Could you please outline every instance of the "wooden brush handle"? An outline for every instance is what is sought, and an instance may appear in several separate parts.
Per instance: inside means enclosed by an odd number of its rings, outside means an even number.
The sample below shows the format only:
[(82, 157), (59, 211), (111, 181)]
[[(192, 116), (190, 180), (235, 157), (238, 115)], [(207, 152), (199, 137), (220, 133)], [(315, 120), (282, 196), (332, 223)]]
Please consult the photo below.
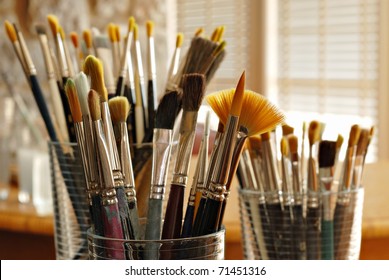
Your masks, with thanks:
[(178, 185), (172, 184), (171, 187), (165, 215), (164, 223), (162, 233), (162, 239), (170, 239), (179, 238), (181, 234), (181, 228), (183, 213), (183, 204), (185, 191), (185, 187)]
[[(119, 209), (117, 204), (112, 204), (110, 205), (106, 205), (102, 206), (102, 220), (104, 228), (104, 237), (116, 239), (123, 239), (123, 231), (121, 222), (119, 214)], [(125, 259), (124, 249), (123, 247), (123, 243), (116, 240), (108, 239), (104, 241), (107, 248), (106, 253), (108, 258), (111, 259), (121, 260)]]
[(199, 236), (200, 225), (202, 221), (204, 210), (204, 209), (206, 202), (207, 199), (206, 198), (202, 196), (199, 203), (195, 217), (192, 232), (192, 236)]
[(221, 209), (222, 207), (222, 201), (218, 201), (208, 198), (206, 202), (204, 207), (203, 216), (201, 220), (197, 236), (207, 235), (208, 234), (215, 233), (218, 229), (219, 222)]
[[(60, 87), (60, 92), (61, 100), (65, 116), (68, 132), (70, 142), (76, 142), (76, 136), (74, 127), (73, 120), (70, 109), (70, 105), (69, 105), (68, 101), (64, 88)], [(63, 85), (64, 87), (67, 81), (67, 78), (64, 77), (63, 80)]]

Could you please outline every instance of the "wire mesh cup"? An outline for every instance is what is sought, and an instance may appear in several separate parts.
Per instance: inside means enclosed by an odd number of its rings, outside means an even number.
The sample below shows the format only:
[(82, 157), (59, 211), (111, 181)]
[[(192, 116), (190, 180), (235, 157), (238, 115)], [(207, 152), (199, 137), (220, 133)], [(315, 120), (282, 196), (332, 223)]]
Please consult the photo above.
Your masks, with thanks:
[(52, 183), (52, 188), (54, 212), (54, 234), (55, 240), (56, 258), (61, 260), (82, 259), (88, 259), (87, 240), (87, 229), (91, 226), (90, 222), (89, 207), (86, 192), (86, 184), (80, 155), (77, 143), (69, 143), (49, 142), (50, 164)]
[(288, 200), (292, 203), (279, 203), (286, 200), (287, 194), (280, 194), (276, 192), (264, 192), (246, 189), (239, 189), (240, 220), (241, 224), (244, 259), (281, 259), (304, 260), (308, 259), (318, 260), (323, 259), (354, 260), (359, 258), (361, 239), (364, 189), (361, 187), (355, 190), (340, 192), (309, 193), (298, 201)]
[[(106, 238), (93, 233), (93, 230), (88, 230), (89, 258), (93, 260), (111, 259), (115, 259), (119, 256), (120, 259), (135, 260), (160, 259), (161, 260), (190, 260), (194, 259), (201, 260), (220, 260), (224, 259), (225, 253), (225, 230), (223, 229), (215, 233), (207, 235), (195, 237), (173, 239), (155, 240), (130, 240)], [(141, 230), (144, 231), (146, 224), (146, 219), (142, 218), (140, 221)]]

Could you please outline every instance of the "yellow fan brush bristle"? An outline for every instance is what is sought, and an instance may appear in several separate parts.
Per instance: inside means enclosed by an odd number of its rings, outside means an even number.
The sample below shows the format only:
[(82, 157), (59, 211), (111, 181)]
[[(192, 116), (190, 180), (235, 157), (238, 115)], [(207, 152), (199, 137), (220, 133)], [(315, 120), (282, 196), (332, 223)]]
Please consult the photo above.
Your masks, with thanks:
[(84, 66), (84, 73), (89, 76), (90, 76), (91, 84), (91, 89), (95, 90), (100, 96), (101, 100), (101, 102), (106, 102), (108, 99), (108, 94), (104, 81), (104, 75), (102, 62), (99, 59), (92, 55), (90, 55), (85, 59)]
[(17, 41), (18, 40), (16, 32), (14, 27), (10, 22), (6, 20), (4, 23), (6, 32), (9, 38), (12, 43)]
[(82, 122), (82, 115), (81, 108), (75, 84), (73, 80), (74, 79), (69, 78), (66, 83), (65, 86), (65, 90), (68, 99), (72, 117), (74, 122), (78, 123)]
[(114, 97), (109, 100), (108, 103), (112, 121), (114, 123), (121, 123), (126, 122), (130, 109), (130, 105), (127, 98), (126, 97), (118, 96), (119, 97)]
[(212, 93), (206, 96), (206, 100), (210, 106), (216, 114), (221, 122), (225, 125), (227, 120), (229, 111), (231, 107), (233, 97), (235, 92), (235, 91), (234, 87), (230, 89), (224, 90)]

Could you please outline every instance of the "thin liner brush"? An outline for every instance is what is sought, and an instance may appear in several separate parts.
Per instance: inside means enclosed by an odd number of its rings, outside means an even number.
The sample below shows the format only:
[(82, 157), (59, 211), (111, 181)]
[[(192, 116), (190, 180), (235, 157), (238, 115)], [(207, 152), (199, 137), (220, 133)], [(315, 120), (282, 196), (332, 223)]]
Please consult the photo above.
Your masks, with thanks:
[(61, 96), (57, 83), (57, 79), (52, 60), (50, 54), (50, 50), (46, 33), (44, 26), (40, 25), (36, 25), (36, 29), (44, 58), (46, 69), (47, 76), (49, 87), (51, 100), (53, 105), (53, 109), (55, 113), (55, 120), (59, 129), (62, 138), (64, 142), (69, 142), (69, 138), (65, 116), (64, 110), (62, 105)]
[(300, 161), (298, 153), (298, 137), (292, 134), (288, 136), (288, 140), (290, 151), (291, 162), (292, 170), (292, 178), (293, 200), (293, 229), (292, 227), (294, 241), (293, 243), (295, 255), (295, 259), (302, 260), (306, 260), (306, 245), (305, 226), (305, 222), (303, 208), (303, 195), (302, 182), (300, 179)]
[[(306, 166), (305, 150), (306, 134), (306, 122), (304, 121), (302, 125), (302, 131), (301, 150), (301, 166), (300, 171), (301, 181), (303, 184), (303, 185), (305, 184)], [(303, 190), (304, 192), (306, 191), (304, 190)]]
[(74, 49), (74, 51), (76, 55), (75, 59), (76, 61), (75, 65), (77, 65), (78, 70), (76, 70), (76, 74), (77, 73), (80, 71), (81, 71), (84, 58), (83, 54), (80, 48), (80, 45), (78, 35), (76, 32), (73, 31), (69, 33), (69, 36), (72, 42)]
[(154, 36), (153, 37), (154, 27), (154, 23), (151, 21), (146, 21), (146, 27), (148, 40), (147, 49), (147, 58), (148, 80), (147, 95), (148, 121), (148, 130), (152, 132), (154, 125), (154, 121), (157, 105), (157, 80), (156, 68)]
[(181, 235), (182, 238), (189, 237), (191, 236), (192, 228), (194, 220), (195, 214), (195, 204), (196, 194), (199, 189), (203, 189), (205, 179), (206, 175), (206, 171), (208, 167), (208, 152), (209, 148), (210, 118), (210, 111), (207, 111), (204, 126), (204, 130), (202, 139), (200, 145), (198, 156), (197, 163), (188, 201), (183, 224)]
[(70, 54), (68, 43), (66, 39), (65, 33), (62, 27), (63, 26), (59, 26), (59, 33), (60, 33), (63, 44), (65, 55), (69, 71), (69, 77), (74, 77), (75, 73), (76, 73), (74, 68), (73, 61), (73, 60)]
[(321, 224), (321, 259), (328, 260), (334, 260), (334, 208), (334, 200), (336, 197), (333, 192), (335, 191), (333, 183), (334, 178), (336, 147), (336, 141), (325, 141), (320, 141), (318, 158), (319, 162), (319, 178), (322, 197), (323, 212)]
[(336, 146), (336, 150), (335, 165), (337, 165), (339, 159), (339, 155), (344, 139), (342, 135), (340, 134), (339, 133), (336, 141), (337, 145)]
[(180, 62), (181, 51), (184, 37), (183, 33), (178, 33), (177, 35), (175, 48), (170, 64), (167, 77), (167, 82), (165, 86), (165, 90), (166, 89), (174, 88), (174, 78), (178, 71), (179, 66)]
[(198, 236), (216, 232), (218, 229), (221, 210), (223, 202), (225, 198), (226, 186), (230, 169), (233, 153), (233, 149), (236, 143), (237, 131), (239, 124), (239, 117), (241, 112), (243, 101), (245, 81), (245, 72), (243, 72), (240, 78), (236, 88), (230, 112), (226, 124), (224, 133), (222, 137), (220, 149), (218, 152), (214, 171), (213, 171), (209, 185), (209, 189), (204, 209), (204, 215), (199, 226), (199, 229), (194, 229)]
[(85, 43), (85, 47), (86, 51), (84, 55), (86, 58), (89, 55), (93, 55), (95, 54), (93, 48), (93, 43), (92, 34), (91, 30), (87, 29), (83, 31), (82, 35), (84, 43)]
[(93, 132), (91, 118), (88, 106), (88, 102), (89, 84), (86, 76), (82, 71), (75, 76), (74, 81), (77, 91), (78, 99), (80, 104), (82, 116), (82, 123), (85, 136), (88, 166), (89, 166), (89, 178), (88, 182), (89, 192), (88, 196), (90, 200), (91, 213), (92, 213), (91, 219), (94, 227), (95, 234), (103, 236), (103, 226), (101, 222), (101, 203), (100, 188), (102, 181), (98, 159), (96, 152), (97, 150), (96, 141), (93, 136)]
[(321, 213), (319, 191), (317, 179), (317, 171), (315, 149), (316, 145), (320, 138), (320, 123), (317, 121), (311, 121), (308, 128), (309, 151), (309, 155), (307, 165), (308, 165), (307, 184), (307, 202), (306, 219), (307, 229), (306, 233), (307, 249), (307, 258), (308, 260), (312, 259), (316, 260), (321, 258), (320, 245), (320, 221)]
[(201, 105), (205, 92), (205, 75), (195, 74), (184, 75), (182, 105), (183, 112), (180, 127), (180, 133), (175, 164), (166, 211), (162, 234), (162, 239), (166, 239), (179, 238), (181, 234), (181, 229), (183, 214), (183, 205), (185, 190), (187, 183), (191, 156), (195, 137), (195, 133), (197, 121), (198, 111)]
[[(103, 179), (103, 187), (101, 191), (102, 203), (102, 221), (104, 229), (104, 236), (110, 238), (124, 239), (123, 231), (115, 189), (114, 176), (112, 172), (112, 167), (110, 161), (110, 157), (108, 148), (106, 144), (100, 110), (100, 99), (99, 95), (96, 91), (91, 90), (88, 95), (88, 103), (92, 120), (94, 131), (94, 135), (98, 149), (98, 154), (101, 164)], [(110, 248), (106, 253), (108, 258), (121, 259), (125, 259), (124, 253), (122, 245), (114, 241), (106, 240), (106, 246)]]
[(109, 102), (109, 106), (115, 130), (116, 141), (120, 156), (124, 185), (124, 191), (128, 206), (128, 223), (133, 233), (133, 238), (137, 240), (141, 239), (139, 220), (139, 216), (138, 212), (134, 177), (130, 150), (130, 146), (126, 121), (130, 110), (130, 105), (126, 97), (113, 97)]
[[(173, 91), (163, 96), (161, 100), (156, 113), (155, 124), (153, 139), (152, 164), (152, 170), (150, 190), (148, 203), (147, 220), (145, 234), (145, 240), (161, 240), (162, 220), (162, 209), (167, 177), (170, 161), (170, 157), (172, 145), (172, 131), (177, 114), (176, 109), (180, 104), (180, 97), (178, 93)], [(145, 256), (146, 259), (159, 259), (158, 245), (147, 242)]]
[[(141, 138), (137, 132), (137, 137), (139, 137), (137, 142), (142, 142), (144, 134), (145, 134), (148, 128), (148, 118), (147, 114), (148, 110), (147, 105), (147, 99), (145, 87), (145, 82), (143, 64), (142, 60), (141, 47), (138, 34), (138, 26), (135, 22), (134, 27), (134, 33), (133, 31), (134, 39), (135, 56), (136, 66), (136, 71), (138, 91), (137, 97), (136, 108), (134, 108), (139, 110), (137, 115), (139, 120), (139, 126), (143, 125), (143, 134)], [(138, 128), (138, 120), (137, 122), (137, 130)]]
[(113, 76), (118, 78), (120, 65), (119, 42), (117, 36), (116, 29), (116, 25), (112, 23), (109, 23), (108, 26), (108, 33), (111, 44), (112, 58), (113, 66), (112, 71), (113, 69)]

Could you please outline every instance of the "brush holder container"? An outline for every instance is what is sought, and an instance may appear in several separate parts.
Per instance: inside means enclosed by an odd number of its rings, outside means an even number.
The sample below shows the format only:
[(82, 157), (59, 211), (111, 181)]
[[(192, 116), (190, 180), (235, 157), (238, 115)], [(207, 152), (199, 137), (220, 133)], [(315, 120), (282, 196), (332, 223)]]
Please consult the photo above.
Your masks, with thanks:
[[(339, 192), (308, 193), (295, 201), (288, 199), (288, 194), (275, 192), (264, 192), (239, 188), (239, 203), (243, 250), (245, 259), (299, 260), (320, 259), (354, 260), (359, 259), (362, 227), (362, 218), (364, 194), (364, 189), (361, 187), (355, 190)], [(285, 202), (280, 205), (279, 201)]]
[(51, 168), (52, 188), (54, 215), (54, 234), (55, 240), (56, 258), (60, 260), (88, 259), (87, 242), (86, 230), (91, 226), (90, 221), (89, 207), (86, 192), (86, 184), (80, 155), (77, 143), (69, 143), (49, 142), (50, 170)]
[[(94, 234), (92, 229), (88, 229), (88, 243), (89, 259), (94, 260), (122, 259), (131, 260), (217, 260), (223, 260), (225, 256), (225, 230), (223, 229), (215, 233), (203, 236), (195, 237), (173, 239), (157, 240), (127, 240), (107, 238), (100, 236)], [(141, 219), (140, 222), (141, 229), (144, 230), (146, 223), (146, 219)], [(113, 259), (112, 255), (116, 256)]]

